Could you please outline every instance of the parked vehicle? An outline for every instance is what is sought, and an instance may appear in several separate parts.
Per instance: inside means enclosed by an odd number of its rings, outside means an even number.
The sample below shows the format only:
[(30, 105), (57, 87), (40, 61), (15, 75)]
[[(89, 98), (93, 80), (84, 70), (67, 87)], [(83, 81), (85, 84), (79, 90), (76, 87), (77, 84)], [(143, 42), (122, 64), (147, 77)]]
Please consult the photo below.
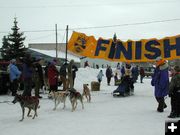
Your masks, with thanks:
[(0, 63), (0, 95), (4, 94), (8, 94), (7, 93), (10, 88), (10, 84), (9, 73), (7, 72), (7, 68), (9, 64), (9, 62), (3, 62), (5, 61), (1, 62)]
[(154, 67), (144, 67), (145, 73), (146, 78), (147, 77), (151, 77), (154, 73)]

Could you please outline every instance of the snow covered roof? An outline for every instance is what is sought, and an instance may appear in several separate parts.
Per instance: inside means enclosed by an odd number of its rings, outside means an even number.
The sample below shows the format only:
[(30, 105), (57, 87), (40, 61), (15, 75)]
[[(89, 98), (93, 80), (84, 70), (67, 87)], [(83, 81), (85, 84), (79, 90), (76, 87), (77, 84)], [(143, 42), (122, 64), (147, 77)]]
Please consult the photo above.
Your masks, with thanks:
[[(56, 51), (54, 50), (42, 50), (38, 49), (28, 48), (30, 49), (37, 52), (41, 53), (45, 55), (47, 55), (51, 57), (56, 57)], [(68, 53), (67, 56), (68, 61), (70, 61), (72, 59), (76, 62), (80, 62), (80, 58), (71, 54)], [(58, 52), (58, 58), (64, 58), (65, 60), (65, 52), (59, 51)]]

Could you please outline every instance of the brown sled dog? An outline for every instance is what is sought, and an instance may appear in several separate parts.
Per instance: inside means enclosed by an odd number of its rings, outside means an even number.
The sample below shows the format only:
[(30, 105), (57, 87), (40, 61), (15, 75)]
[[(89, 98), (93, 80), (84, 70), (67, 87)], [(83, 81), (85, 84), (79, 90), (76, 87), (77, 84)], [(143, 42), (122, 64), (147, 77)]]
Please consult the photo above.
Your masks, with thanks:
[(28, 108), (29, 110), (27, 116), (30, 117), (31, 117), (30, 113), (32, 108), (34, 110), (34, 114), (33, 119), (34, 119), (36, 115), (37, 118), (37, 108), (39, 108), (39, 101), (38, 97), (33, 96), (29, 96), (15, 95), (14, 100), (11, 102), (15, 104), (15, 103), (19, 102), (22, 109), (22, 119), (19, 121), (23, 121), (24, 118), (25, 108)]
[(88, 89), (88, 84), (83, 84), (83, 92), (82, 96), (85, 96), (87, 100), (87, 102), (91, 102), (91, 95), (89, 87)]
[(68, 89), (69, 93), (70, 91), (69, 97), (72, 107), (72, 112), (75, 111), (75, 110), (77, 106), (77, 100), (79, 100), (80, 101), (82, 105), (82, 109), (84, 109), (83, 98), (80, 92), (76, 91), (73, 87), (72, 89)]

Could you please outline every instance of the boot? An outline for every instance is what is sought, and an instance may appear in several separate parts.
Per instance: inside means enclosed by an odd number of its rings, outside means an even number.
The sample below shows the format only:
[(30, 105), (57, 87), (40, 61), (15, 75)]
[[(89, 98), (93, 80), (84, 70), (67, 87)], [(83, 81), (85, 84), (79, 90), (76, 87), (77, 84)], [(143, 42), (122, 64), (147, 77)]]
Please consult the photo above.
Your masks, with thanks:
[(178, 116), (175, 112), (171, 112), (169, 116), (167, 117), (170, 118), (177, 118)]
[(158, 101), (159, 104), (157, 110), (159, 112), (163, 112), (165, 107), (167, 107), (167, 106), (164, 101), (164, 98), (159, 98)]
[(159, 112), (164, 112), (164, 110), (163, 109), (158, 107), (157, 110)]

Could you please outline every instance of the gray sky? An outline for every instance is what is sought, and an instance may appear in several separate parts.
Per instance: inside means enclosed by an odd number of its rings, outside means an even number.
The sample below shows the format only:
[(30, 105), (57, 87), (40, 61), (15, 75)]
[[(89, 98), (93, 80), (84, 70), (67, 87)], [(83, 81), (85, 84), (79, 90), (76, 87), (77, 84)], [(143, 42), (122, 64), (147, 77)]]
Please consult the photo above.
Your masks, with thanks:
[[(38, 43), (55, 42), (55, 24), (59, 25), (58, 26), (58, 42), (65, 42), (65, 33), (66, 25), (69, 25), (69, 39), (71, 35), (73, 30), (80, 32), (86, 33), (88, 35), (94, 35), (96, 39), (100, 37), (107, 38), (107, 39), (112, 38), (113, 34), (116, 32), (118, 39), (125, 40), (131, 39), (134, 40), (138, 40), (144, 38), (162, 38), (168, 36), (174, 36), (180, 34), (180, 0), (0, 0), (0, 36), (1, 40), (0, 47), (2, 43), (2, 37), (10, 32), (13, 25), (14, 17), (17, 17), (18, 25), (21, 31), (25, 31), (23, 36), (26, 36), (25, 46), (29, 43)], [(78, 28), (87, 28), (85, 29), (76, 29)], [(103, 27), (105, 26), (111, 26), (109, 27)], [(89, 28), (91, 27), (97, 27), (95, 28)], [(42, 32), (38, 32), (42, 30)]]

